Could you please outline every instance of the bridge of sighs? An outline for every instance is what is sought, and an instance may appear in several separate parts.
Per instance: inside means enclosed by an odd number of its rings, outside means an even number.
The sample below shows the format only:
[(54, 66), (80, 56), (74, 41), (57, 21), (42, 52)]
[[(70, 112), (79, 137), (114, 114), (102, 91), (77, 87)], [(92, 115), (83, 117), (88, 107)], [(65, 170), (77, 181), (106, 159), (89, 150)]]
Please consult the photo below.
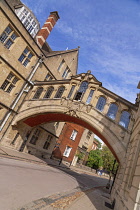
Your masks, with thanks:
[(31, 127), (36, 126), (43, 123), (57, 121), (67, 121), (75, 123), (80, 125), (92, 131), (102, 139), (111, 150), (114, 155), (119, 162), (122, 163), (124, 155), (125, 156), (133, 125), (136, 112), (136, 108), (134, 104), (131, 103), (103, 87), (101, 82), (99, 82), (89, 71), (86, 73), (84, 73), (74, 76), (70, 79), (39, 82), (35, 82), (32, 90), (28, 95), (13, 123), (15, 126), (17, 122), (22, 121)]

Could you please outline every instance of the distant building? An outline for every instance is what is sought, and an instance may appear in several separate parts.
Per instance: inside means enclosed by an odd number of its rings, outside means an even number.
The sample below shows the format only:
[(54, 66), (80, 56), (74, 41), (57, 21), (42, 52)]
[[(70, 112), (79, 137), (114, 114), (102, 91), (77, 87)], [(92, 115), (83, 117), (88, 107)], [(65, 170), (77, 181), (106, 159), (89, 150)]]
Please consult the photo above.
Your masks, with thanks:
[(80, 140), (84, 130), (84, 128), (78, 125), (72, 123), (68, 123), (66, 122), (60, 134), (59, 139), (58, 139), (55, 147), (53, 153), (53, 157), (60, 159), (63, 158), (64, 161), (71, 163), (73, 159), (75, 154)]

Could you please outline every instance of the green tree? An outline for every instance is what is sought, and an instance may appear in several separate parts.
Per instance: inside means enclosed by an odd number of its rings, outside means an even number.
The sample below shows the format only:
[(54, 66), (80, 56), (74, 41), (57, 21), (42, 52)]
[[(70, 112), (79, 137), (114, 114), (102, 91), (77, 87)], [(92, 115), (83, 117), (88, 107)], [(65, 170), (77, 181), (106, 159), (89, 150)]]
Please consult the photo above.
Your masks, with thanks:
[[(109, 171), (112, 171), (114, 163), (115, 158), (112, 153), (106, 145), (105, 144), (102, 148), (101, 157), (102, 155), (103, 164), (103, 168)], [(114, 168), (114, 172), (117, 168), (118, 164), (116, 163)]]
[(102, 166), (103, 163), (102, 162), (101, 150), (97, 149), (95, 150), (90, 151), (88, 158), (87, 163), (86, 165), (92, 168), (97, 169)]

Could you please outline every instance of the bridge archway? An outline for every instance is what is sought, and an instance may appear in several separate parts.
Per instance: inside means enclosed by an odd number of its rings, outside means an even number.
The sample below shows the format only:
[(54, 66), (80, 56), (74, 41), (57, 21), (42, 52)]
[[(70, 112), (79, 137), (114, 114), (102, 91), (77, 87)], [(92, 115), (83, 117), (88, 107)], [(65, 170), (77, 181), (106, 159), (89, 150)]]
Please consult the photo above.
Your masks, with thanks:
[[(56, 81), (40, 82), (36, 82), (32, 91), (22, 106), (18, 114), (14, 120), (12, 125), (16, 125), (20, 120), (32, 127), (45, 123), (57, 121), (65, 121), (75, 123), (80, 125), (90, 130), (102, 139), (105, 143), (110, 149), (120, 164), (123, 164), (125, 155), (127, 150), (127, 146), (130, 138), (131, 130), (133, 126), (133, 117), (132, 117), (135, 113), (135, 109), (134, 105), (109, 91), (102, 87), (102, 84), (92, 75), (88, 72), (89, 73), (77, 75), (69, 80)], [(127, 129), (120, 124), (121, 113), (125, 110), (131, 113), (131, 116), (128, 128)], [(109, 106), (113, 103), (118, 104), (118, 109), (115, 116), (115, 120), (110, 118), (108, 115)], [(80, 88), (84, 81), (89, 85), (86, 88), (78, 98), (76, 97)], [(49, 98), (43, 96), (46, 96), (46, 93), (51, 86), (54, 91)], [(39, 87), (41, 87), (42, 91), (38, 98), (34, 96)], [(102, 108), (102, 100), (100, 105), (98, 102), (101, 97), (105, 97), (105, 102)], [(60, 87), (63, 87), (63, 91), (61, 94), (57, 94)], [(57, 98), (56, 95), (60, 95)], [(73, 92), (70, 91), (73, 90)]]

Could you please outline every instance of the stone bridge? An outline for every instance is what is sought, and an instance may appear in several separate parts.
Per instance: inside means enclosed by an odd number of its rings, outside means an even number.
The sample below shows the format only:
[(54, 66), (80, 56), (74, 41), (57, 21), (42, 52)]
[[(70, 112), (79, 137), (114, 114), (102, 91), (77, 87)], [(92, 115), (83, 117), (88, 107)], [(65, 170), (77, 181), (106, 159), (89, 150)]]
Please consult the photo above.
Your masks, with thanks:
[(87, 73), (83, 73), (75, 76), (72, 76), (71, 79), (59, 80), (55, 80), (39, 82), (38, 81), (34, 82), (33, 89), (29, 92), (27, 97), (25, 101), (20, 109), (18, 114), (14, 120), (13, 125), (16, 125), (20, 120), (32, 127), (41, 124), (48, 122), (59, 121), (67, 121), (75, 123), (80, 125), (92, 131), (101, 138), (110, 149), (116, 158), (121, 164), (123, 163), (127, 148), (130, 139), (131, 133), (133, 126), (136, 113), (136, 106), (124, 99), (103, 87), (101, 82), (100, 82), (88, 71)]

